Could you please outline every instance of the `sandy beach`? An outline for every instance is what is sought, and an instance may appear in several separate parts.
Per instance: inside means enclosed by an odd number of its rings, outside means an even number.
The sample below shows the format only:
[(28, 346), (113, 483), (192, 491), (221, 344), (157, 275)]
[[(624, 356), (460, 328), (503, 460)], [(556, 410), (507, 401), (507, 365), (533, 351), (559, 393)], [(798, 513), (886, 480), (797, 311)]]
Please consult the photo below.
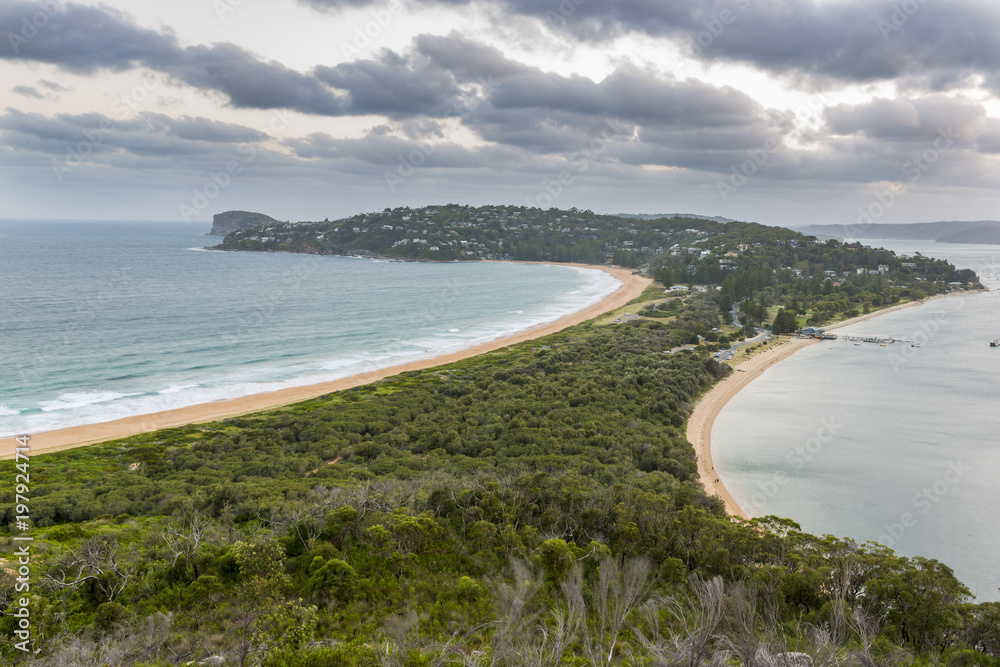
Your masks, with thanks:
[[(329, 382), (287, 389), (120, 419), (101, 423), (61, 429), (30, 435), (30, 450), (32, 454), (64, 450), (160, 429), (216, 420), (282, 406), (369, 383), (404, 372), (424, 369), (450, 363), (551, 334), (593, 318), (605, 312), (619, 307), (639, 296), (652, 281), (629, 270), (590, 265), (549, 263), (559, 265), (603, 270), (623, 283), (617, 290), (596, 304), (558, 320), (500, 339), (450, 354), (400, 365)], [(16, 441), (12, 438), (0, 439), (0, 459), (13, 458)]]
[[(715, 469), (711, 449), (711, 432), (716, 418), (723, 408), (737, 393), (780, 361), (786, 359), (805, 347), (818, 342), (818, 339), (786, 338), (777, 343), (769, 343), (768, 349), (737, 365), (732, 374), (712, 387), (697, 403), (687, 424), (686, 437), (695, 449), (700, 480), (707, 492), (723, 499), (728, 514), (746, 519), (750, 518), (734, 500)], [(940, 295), (917, 302), (909, 302), (832, 324), (823, 328), (830, 330), (842, 328), (878, 317), (887, 313), (925, 304), (936, 299), (944, 298), (952, 295)]]

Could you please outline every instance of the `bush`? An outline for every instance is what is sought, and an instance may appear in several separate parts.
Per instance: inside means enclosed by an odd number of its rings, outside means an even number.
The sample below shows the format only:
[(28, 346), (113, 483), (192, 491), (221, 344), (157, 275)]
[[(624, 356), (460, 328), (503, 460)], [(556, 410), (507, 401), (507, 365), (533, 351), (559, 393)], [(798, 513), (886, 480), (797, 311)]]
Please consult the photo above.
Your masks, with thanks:
[(359, 582), (357, 573), (353, 567), (345, 561), (337, 559), (331, 559), (322, 567), (317, 570), (309, 580), (307, 584), (307, 590), (310, 594), (323, 598), (330, 598), (345, 602), (353, 600), (357, 592)]

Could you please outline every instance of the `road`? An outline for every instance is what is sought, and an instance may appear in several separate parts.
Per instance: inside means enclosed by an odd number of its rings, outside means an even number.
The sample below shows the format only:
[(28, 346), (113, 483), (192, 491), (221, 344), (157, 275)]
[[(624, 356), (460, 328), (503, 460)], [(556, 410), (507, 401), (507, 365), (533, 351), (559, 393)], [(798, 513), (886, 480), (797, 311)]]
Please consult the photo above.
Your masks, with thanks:
[[(719, 356), (715, 357), (719, 362), (731, 360), (739, 349), (745, 346), (759, 343), (770, 338), (772, 331), (765, 329), (760, 331), (754, 338), (737, 343), (732, 344), (728, 350), (716, 352)], [(733, 326), (740, 327), (744, 326), (739, 322), (739, 303), (735, 303), (731, 312)], [(684, 349), (693, 349), (694, 345), (685, 345), (673, 349), (668, 353), (675, 353)], [(711, 345), (706, 340), (705, 345)]]
[[(751, 339), (738, 343), (733, 344), (729, 349), (724, 352), (720, 352), (717, 358), (720, 362), (730, 360), (734, 357), (736, 352), (742, 347), (759, 343), (769, 338), (772, 332), (764, 328), (758, 335)], [(738, 302), (733, 305), (731, 312), (733, 326), (739, 327), (743, 326), (739, 319), (739, 304)]]
[(727, 350), (719, 353), (718, 361), (724, 361), (731, 360), (739, 349), (745, 346), (759, 343), (770, 338), (772, 331), (764, 329), (758, 335), (751, 339), (735, 343)]

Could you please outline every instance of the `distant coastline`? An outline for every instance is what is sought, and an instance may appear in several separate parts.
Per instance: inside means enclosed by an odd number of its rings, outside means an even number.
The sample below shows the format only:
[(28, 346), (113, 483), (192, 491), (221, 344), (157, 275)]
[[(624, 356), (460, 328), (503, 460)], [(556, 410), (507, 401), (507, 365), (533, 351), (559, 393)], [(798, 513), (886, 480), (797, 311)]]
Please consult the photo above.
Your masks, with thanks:
[[(745, 519), (751, 518), (733, 498), (714, 465), (711, 448), (711, 431), (716, 419), (726, 404), (743, 389), (769, 369), (804, 348), (820, 341), (816, 339), (789, 338), (785, 337), (780, 342), (769, 345), (768, 349), (739, 364), (731, 375), (715, 384), (698, 400), (687, 423), (686, 436), (695, 449), (699, 478), (707, 493), (719, 497), (724, 503), (728, 514)], [(873, 319), (888, 313), (922, 305), (935, 300), (961, 294), (962, 293), (937, 295), (920, 301), (911, 301), (831, 324), (823, 328), (831, 330)]]
[[(622, 284), (614, 292), (595, 304), (554, 321), (505, 337), (450, 354), (438, 356), (323, 383), (290, 388), (148, 414), (128, 417), (111, 421), (31, 434), (31, 449), (35, 454), (65, 450), (161, 429), (202, 422), (207, 422), (283, 406), (370, 383), (405, 372), (430, 368), (458, 361), (554, 333), (583, 322), (624, 305), (641, 294), (653, 280), (634, 274), (629, 270), (597, 265), (545, 262), (522, 262), (532, 264), (542, 264), (602, 270), (615, 278)], [(0, 439), (0, 459), (13, 458), (16, 441), (12, 438)]]

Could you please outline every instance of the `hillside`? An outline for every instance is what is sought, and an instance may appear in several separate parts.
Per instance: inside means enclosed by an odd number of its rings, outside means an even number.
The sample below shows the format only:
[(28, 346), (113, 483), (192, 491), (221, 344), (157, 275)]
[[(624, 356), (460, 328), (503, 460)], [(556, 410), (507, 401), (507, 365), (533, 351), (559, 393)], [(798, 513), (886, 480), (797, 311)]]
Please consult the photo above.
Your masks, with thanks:
[(244, 211), (227, 211), (213, 216), (213, 225), (209, 235), (218, 236), (224, 236), (238, 230), (251, 227), (267, 224), (278, 224), (278, 221), (264, 214)]
[[(273, 667), (481, 665), (713, 665), (1000, 665), (1000, 603), (977, 603), (945, 563), (898, 556), (885, 546), (805, 533), (792, 521), (775, 517), (735, 520), (698, 483), (695, 454), (683, 431), (695, 401), (731, 369), (712, 358), (712, 350), (755, 335), (754, 324), (795, 329), (801, 322), (821, 323), (950, 290), (956, 280), (975, 288), (976, 276), (944, 262), (834, 241), (823, 243), (790, 230), (736, 222), (619, 219), (577, 211), (435, 207), (358, 216), (357, 223), (266, 223), (227, 235), (223, 246), (257, 251), (377, 252), (415, 234), (476, 258), (508, 252), (547, 257), (563, 253), (636, 262), (661, 282), (626, 307), (635, 318), (615, 323), (612, 315), (495, 352), (269, 411), (31, 457), (32, 579), (26, 605), (2, 597), (0, 652), (7, 664), (39, 666), (216, 664)], [(15, 609), (29, 609), (37, 656), (17, 651)], [(0, 491), (8, 554), (19, 511), (13, 484)], [(13, 591), (16, 571), (0, 568), (4, 591)], [(3, 463), (9, 479), (25, 471), (11, 461)], [(729, 312), (738, 302), (741, 324), (731, 326)]]
[[(35, 557), (32, 614), (40, 655), (30, 665), (125, 664), (249, 664), (270, 666), (495, 664), (499, 665), (782, 664), (787, 651), (807, 653), (819, 665), (997, 665), (1000, 604), (973, 604), (967, 589), (939, 561), (898, 557), (885, 547), (805, 534), (793, 523), (773, 517), (747, 522), (730, 519), (697, 483), (694, 454), (682, 433), (693, 400), (729, 369), (697, 353), (661, 354), (683, 339), (678, 327), (707, 332), (719, 319), (709, 294), (684, 297), (674, 320), (639, 319), (623, 325), (583, 325), (495, 353), (256, 415), (161, 431), (82, 449), (32, 458), (34, 539), (47, 547)], [(16, 618), (3, 617), (5, 643)], [(4, 496), (8, 521), (15, 506)]]

